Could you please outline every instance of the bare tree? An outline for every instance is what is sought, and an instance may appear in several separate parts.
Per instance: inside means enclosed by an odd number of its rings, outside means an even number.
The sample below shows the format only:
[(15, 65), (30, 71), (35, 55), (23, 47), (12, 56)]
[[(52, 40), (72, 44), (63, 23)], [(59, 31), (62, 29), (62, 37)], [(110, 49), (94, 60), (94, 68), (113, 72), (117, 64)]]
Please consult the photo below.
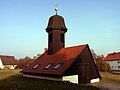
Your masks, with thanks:
[(97, 57), (97, 55), (94, 51), (94, 49), (91, 49), (92, 57), (93, 55), (94, 61)]

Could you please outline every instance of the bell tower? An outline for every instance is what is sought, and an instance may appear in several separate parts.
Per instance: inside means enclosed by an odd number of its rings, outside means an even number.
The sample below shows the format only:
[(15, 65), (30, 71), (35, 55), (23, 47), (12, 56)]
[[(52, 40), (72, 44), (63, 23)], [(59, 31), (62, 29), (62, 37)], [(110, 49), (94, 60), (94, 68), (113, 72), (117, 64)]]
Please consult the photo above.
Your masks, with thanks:
[(46, 31), (48, 34), (48, 54), (50, 55), (55, 53), (61, 49), (65, 47), (65, 34), (67, 31), (67, 29), (65, 25), (64, 18), (61, 16), (57, 15), (58, 8), (55, 8), (56, 14), (56, 15), (51, 16), (49, 19), (48, 25), (46, 29)]

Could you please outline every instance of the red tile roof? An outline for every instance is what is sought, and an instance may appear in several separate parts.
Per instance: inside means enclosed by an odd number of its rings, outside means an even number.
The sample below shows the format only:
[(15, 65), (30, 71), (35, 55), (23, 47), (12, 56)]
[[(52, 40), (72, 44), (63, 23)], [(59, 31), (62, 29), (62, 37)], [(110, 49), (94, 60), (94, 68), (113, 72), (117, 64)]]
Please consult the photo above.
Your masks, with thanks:
[(3, 65), (16, 65), (16, 61), (14, 56), (6, 56), (0, 55), (0, 59), (2, 60)]
[(108, 54), (106, 58), (103, 60), (120, 60), (120, 52), (115, 53), (117, 52), (112, 53)]
[[(32, 63), (26, 68), (21, 71), (23, 73), (28, 73), (41, 74), (45, 74), (56, 75), (60, 75), (70, 67), (71, 65), (75, 60), (82, 52), (88, 45), (80, 45), (82, 46), (77, 46), (65, 48), (63, 48), (59, 51), (56, 53), (52, 55), (48, 55), (46, 51), (43, 55), (42, 55), (36, 60)], [(58, 70), (53, 70), (53, 66), (54, 67), (58, 64), (60, 63), (64, 63), (63, 64)], [(54, 65), (47, 70), (44, 69), (44, 67), (45, 67), (49, 64), (51, 63)], [(39, 64), (41, 65), (37, 68), (36, 69), (32, 69), (35, 65)]]

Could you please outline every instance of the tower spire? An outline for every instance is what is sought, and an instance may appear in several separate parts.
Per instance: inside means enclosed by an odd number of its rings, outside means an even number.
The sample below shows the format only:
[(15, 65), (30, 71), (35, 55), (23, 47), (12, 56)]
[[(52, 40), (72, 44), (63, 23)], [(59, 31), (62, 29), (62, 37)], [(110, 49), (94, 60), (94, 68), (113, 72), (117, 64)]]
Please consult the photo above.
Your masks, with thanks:
[(56, 3), (55, 5), (56, 9), (55, 7), (56, 14), (57, 16), (58, 7), (57, 9), (58, 3)]

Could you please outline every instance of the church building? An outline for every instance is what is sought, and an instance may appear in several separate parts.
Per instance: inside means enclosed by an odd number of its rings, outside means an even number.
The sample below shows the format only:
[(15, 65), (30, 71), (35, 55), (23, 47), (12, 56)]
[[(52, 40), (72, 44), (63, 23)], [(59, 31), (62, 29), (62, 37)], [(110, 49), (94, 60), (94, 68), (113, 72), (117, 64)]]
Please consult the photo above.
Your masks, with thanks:
[(57, 10), (56, 9), (56, 14), (50, 17), (49, 20), (48, 25), (46, 29), (46, 31), (48, 34), (48, 50), (47, 50), (39, 57), (33, 62), (20, 72), (23, 73), (23, 76), (27, 77), (43, 79), (59, 81), (69, 81), (75, 83), (79, 83), (79, 84), (83, 83), (83, 84), (87, 83), (91, 83), (97, 81), (95, 80), (99, 81), (101, 78), (101, 77), (98, 71), (93, 58), (88, 44), (69, 47), (65, 47), (65, 34), (67, 31), (67, 30), (64, 19), (63, 17), (57, 14)]

